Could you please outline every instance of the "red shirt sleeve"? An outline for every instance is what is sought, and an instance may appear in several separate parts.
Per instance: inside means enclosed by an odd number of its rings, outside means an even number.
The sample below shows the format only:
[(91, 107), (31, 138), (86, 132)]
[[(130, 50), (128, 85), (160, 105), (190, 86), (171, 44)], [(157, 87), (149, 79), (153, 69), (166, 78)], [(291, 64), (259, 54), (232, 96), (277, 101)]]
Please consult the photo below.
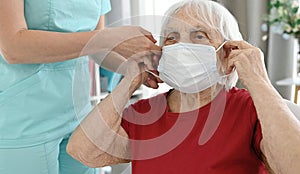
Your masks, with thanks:
[[(123, 111), (121, 125), (123, 128), (127, 133), (129, 137), (133, 137), (135, 127), (139, 125), (144, 126), (142, 125), (147, 125), (153, 121), (154, 121), (160, 117), (162, 113), (164, 113), (165, 110), (167, 105), (166, 97), (166, 93), (163, 93), (148, 99), (143, 99), (131, 105)], [(152, 117), (147, 117), (147, 115), (149, 115)], [(157, 108), (162, 108), (158, 110)]]
[(260, 160), (263, 160), (262, 156), (262, 152), (260, 146), (263, 135), (262, 137), (262, 131), (259, 119), (258, 120), (256, 109), (252, 100), (251, 98), (251, 102), (250, 106), (251, 108), (251, 112), (250, 119), (251, 125), (250, 125), (253, 130), (252, 145), (253, 149), (257, 155)]
[(263, 160), (262, 155), (262, 153), (260, 147), (261, 142), (262, 138), (262, 133), (261, 126), (259, 121), (258, 119), (255, 125), (254, 133), (253, 142), (253, 147), (255, 151), (259, 158), (259, 159)]
[(133, 127), (129, 125), (135, 125), (134, 121), (138, 116), (139, 115), (145, 113), (151, 109), (151, 107), (149, 104), (149, 99), (142, 99), (144, 100), (140, 100), (137, 102), (128, 106), (129, 107), (125, 109), (122, 114), (122, 120), (121, 125), (125, 131), (126, 131), (129, 136), (130, 137), (131, 137), (130, 132), (130, 128)]
[(124, 110), (122, 116), (122, 120), (121, 125), (122, 127), (126, 132), (129, 137), (129, 125), (130, 125), (128, 121), (125, 119), (123, 118), (127, 118), (129, 115), (131, 109), (132, 111), (132, 106), (130, 106)]
[[(263, 160), (262, 156), (262, 152), (260, 147), (261, 141), (263, 137), (261, 127), (256, 110), (255, 106), (250, 94), (247, 92), (241, 92), (240, 95), (239, 99), (244, 101), (246, 105), (244, 106), (248, 108), (244, 108), (248, 111), (249, 123), (249, 129), (252, 133), (251, 137), (248, 138), (251, 138), (251, 145), (253, 150), (257, 156), (261, 161)], [(242, 91), (241, 89), (240, 91)]]

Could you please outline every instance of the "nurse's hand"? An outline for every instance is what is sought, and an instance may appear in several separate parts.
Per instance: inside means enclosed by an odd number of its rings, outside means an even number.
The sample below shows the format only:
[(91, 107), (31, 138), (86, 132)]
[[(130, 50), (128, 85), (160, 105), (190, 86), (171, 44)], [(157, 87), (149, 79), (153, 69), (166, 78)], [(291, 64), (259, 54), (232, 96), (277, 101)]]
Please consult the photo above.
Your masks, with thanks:
[[(140, 27), (130, 26), (125, 26), (125, 27), (118, 28), (122, 30), (123, 35), (126, 35), (126, 39), (120, 41), (122, 42), (116, 46), (113, 50), (119, 54), (127, 59), (130, 59), (131, 57), (135, 57), (135, 61), (139, 62), (139, 64), (143, 64), (146, 68), (144, 68), (144, 70), (148, 70), (152, 72), (158, 76), (158, 72), (156, 71), (161, 53), (162, 48), (154, 44), (158, 41), (155, 40), (150, 32)], [(143, 83), (147, 86), (154, 89), (158, 88), (158, 83), (159, 83), (163, 82), (158, 78), (157, 79), (154, 75), (147, 73), (146, 77), (147, 77)]]
[[(141, 63), (140, 61), (149, 60), (151, 63), (147, 62), (143, 64), (148, 66), (147, 70), (149, 70), (157, 75), (158, 74), (157, 69), (156, 71), (159, 61), (161, 55), (162, 47), (155, 45), (156, 41), (150, 32), (138, 26), (122, 26), (124, 27), (108, 28), (104, 29), (101, 33), (105, 35), (109, 35), (109, 40), (103, 41), (112, 47), (110, 51), (112, 51), (116, 53), (125, 59), (129, 59), (134, 58), (134, 61)], [(158, 78), (151, 74), (147, 73), (147, 77), (143, 83), (147, 86), (152, 88), (156, 88), (158, 87), (157, 83), (163, 82)], [(147, 57), (147, 59), (144, 58)]]
[(107, 43), (107, 46), (110, 46), (112, 51), (116, 52), (127, 59), (137, 54), (143, 53), (149, 55), (151, 54), (160, 56), (162, 48), (154, 44), (158, 41), (155, 40), (150, 32), (146, 30), (141, 27), (135, 26), (122, 26), (124, 27), (108, 28), (105, 29), (101, 32), (110, 37), (105, 37), (111, 39), (103, 41), (101, 42)]

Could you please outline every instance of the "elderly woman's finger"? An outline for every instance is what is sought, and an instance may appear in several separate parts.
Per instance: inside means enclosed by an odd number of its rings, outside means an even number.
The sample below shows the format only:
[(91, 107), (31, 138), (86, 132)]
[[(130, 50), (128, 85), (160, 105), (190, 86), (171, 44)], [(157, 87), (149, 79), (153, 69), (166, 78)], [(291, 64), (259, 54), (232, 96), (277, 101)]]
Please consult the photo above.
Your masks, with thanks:
[(244, 53), (243, 52), (242, 50), (232, 50), (228, 56), (227, 59), (228, 64), (227, 62), (226, 72), (224, 73), (229, 74), (236, 68), (238, 68), (235, 66), (239, 66), (235, 64), (242, 59), (242, 56), (240, 56)]
[(158, 74), (158, 71), (154, 71), (146, 70), (146, 73), (147, 71), (150, 75), (150, 77), (152, 77), (157, 80), (155, 81), (158, 83), (162, 83), (163, 82), (160, 78)]
[(150, 87), (154, 89), (157, 89), (159, 87), (158, 84), (155, 80), (155, 79), (148, 77), (146, 81), (146, 85), (147, 83), (149, 88)]
[(157, 87), (158, 89), (158, 83), (162, 83), (162, 80), (159, 78), (158, 73), (156, 69), (157, 68), (159, 59), (158, 56), (150, 52), (142, 52), (140, 53), (135, 55), (130, 58), (129, 60), (135, 61), (141, 68), (142, 78), (143, 79), (142, 82), (145, 86), (156, 89)]
[(234, 41), (230, 40), (225, 43), (223, 48), (226, 49), (233, 49), (231, 50), (240, 49), (246, 49), (255, 47), (253, 46), (247, 42), (245, 41)]
[(152, 56), (144, 56), (143, 58), (143, 62), (147, 70), (154, 70), (153, 61), (152, 60)]

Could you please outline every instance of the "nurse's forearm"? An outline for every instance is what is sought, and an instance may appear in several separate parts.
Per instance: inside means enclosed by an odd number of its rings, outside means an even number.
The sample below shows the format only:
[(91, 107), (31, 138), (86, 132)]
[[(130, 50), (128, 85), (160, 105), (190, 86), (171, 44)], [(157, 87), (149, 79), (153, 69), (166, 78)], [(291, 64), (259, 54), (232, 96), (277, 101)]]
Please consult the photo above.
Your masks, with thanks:
[[(13, 64), (28, 63), (46, 63), (63, 61), (72, 59), (81, 56), (95, 53), (104, 50), (109, 46), (106, 41), (109, 39), (107, 35), (99, 33), (102, 31), (98, 30), (89, 32), (71, 33), (66, 33), (52, 32), (33, 30), (27, 30), (25, 29), (18, 32), (8, 41), (1, 47), (1, 51), (4, 57), (8, 62)], [(103, 40), (92, 44), (85, 48), (89, 42), (96, 35), (101, 36)]]
[(16, 0), (11, 0), (7, 1), (3, 0), (0, 3), (0, 19), (1, 23), (0, 28), (0, 52), (8, 63), (17, 64), (47, 63), (63, 61), (75, 58), (79, 56), (95, 54), (104, 51), (111, 51), (112, 49), (126, 58), (128, 58), (135, 54), (142, 52), (160, 52), (162, 49), (154, 44), (156, 42), (151, 33), (139, 27), (128, 26), (100, 30), (103, 28), (103, 22), (98, 22), (97, 31), (73, 33), (65, 33), (49, 31), (33, 30), (28, 29), (28, 28), (24, 14), (24, 1)]
[(266, 157), (269, 164), (276, 174), (295, 174), (299, 173), (300, 169), (300, 164), (299, 166), (300, 158), (300, 124), (288, 107), (284, 101), (277, 92), (272, 85), (268, 82), (264, 82), (256, 81), (258, 82), (253, 84), (249, 88), (249, 90), (253, 99), (258, 115), (261, 124), (263, 137), (261, 144), (262, 151)]
[[(108, 33), (102, 33), (103, 23), (103, 15), (100, 19), (97, 26), (97, 31), (77, 33), (64, 33), (48, 31), (33, 30), (29, 30), (26, 21), (24, 14), (24, 1), (16, 0), (10, 0), (8, 1), (0, 1), (0, 19), (1, 23), (0, 28), (0, 51), (8, 63), (18, 64), (23, 63), (42, 63), (57, 62), (72, 59), (77, 57), (80, 55), (85, 55), (94, 53), (110, 46), (107, 42), (114, 41)], [(82, 51), (87, 44), (97, 33), (100, 33), (98, 38), (102, 39), (95, 43), (83, 52)]]

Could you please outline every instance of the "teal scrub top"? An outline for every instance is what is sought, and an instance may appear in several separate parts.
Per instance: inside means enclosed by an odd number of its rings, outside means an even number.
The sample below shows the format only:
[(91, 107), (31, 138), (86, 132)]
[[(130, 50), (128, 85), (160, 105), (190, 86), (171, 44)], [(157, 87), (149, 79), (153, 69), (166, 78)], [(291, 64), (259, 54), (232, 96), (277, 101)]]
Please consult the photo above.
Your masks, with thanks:
[[(8, 64), (0, 54), (0, 148), (13, 148), (30, 146), (40, 144), (63, 136), (73, 131), (79, 123), (87, 114), (91, 108), (89, 95), (90, 93), (89, 81), (88, 58), (84, 57), (62, 62), (43, 64), (22, 64), (14, 65)], [(98, 23), (100, 16), (111, 10), (110, 0), (24, 0), (25, 18), (29, 29), (62, 32), (78, 32), (94, 30)]]

